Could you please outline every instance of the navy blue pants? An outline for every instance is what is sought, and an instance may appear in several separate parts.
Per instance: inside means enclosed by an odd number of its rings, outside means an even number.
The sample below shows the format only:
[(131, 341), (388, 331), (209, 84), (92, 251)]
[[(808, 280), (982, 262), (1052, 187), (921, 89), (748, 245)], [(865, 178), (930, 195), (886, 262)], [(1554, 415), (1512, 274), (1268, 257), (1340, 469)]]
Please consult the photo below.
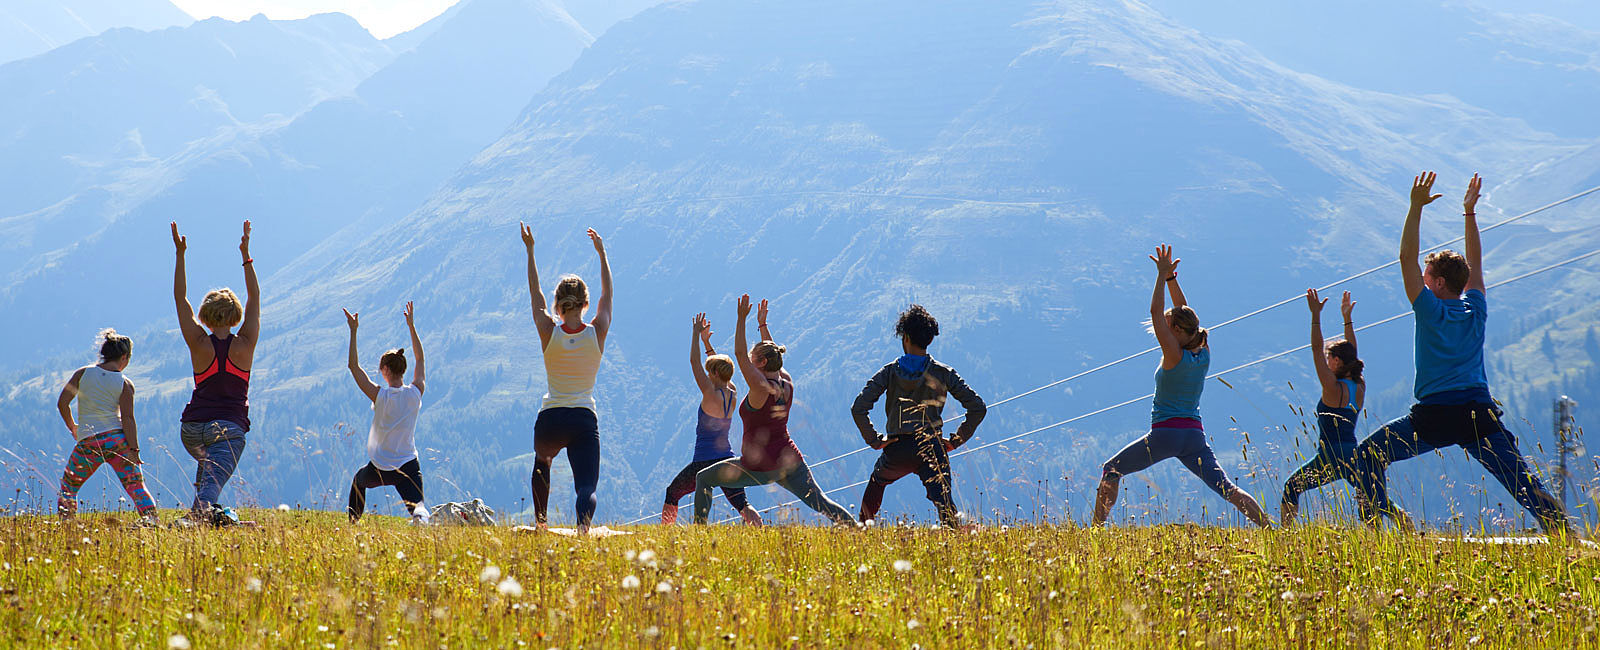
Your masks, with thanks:
[(1237, 488), (1227, 477), (1206, 440), (1203, 429), (1162, 427), (1152, 429), (1149, 433), (1127, 445), (1102, 466), (1103, 476), (1108, 477), (1114, 476), (1119, 477), (1141, 471), (1165, 459), (1176, 458), (1215, 492), (1225, 498)]
[(575, 510), (578, 526), (588, 526), (593, 519), (597, 506), (596, 490), (600, 472), (600, 448), (597, 417), (593, 411), (585, 408), (552, 408), (541, 411), (537, 417), (534, 430), (535, 464), (531, 480), (536, 519), (538, 523), (545, 524), (549, 498), (551, 464), (556, 454), (565, 449), (572, 472), (576, 494)]
[(1362, 497), (1359, 501), (1363, 518), (1370, 522), (1394, 510), (1387, 492), (1386, 471), (1390, 464), (1449, 446), (1460, 446), (1509, 491), (1516, 501), (1536, 517), (1547, 532), (1566, 529), (1565, 519), (1559, 504), (1530, 470), (1520, 452), (1513, 434), (1502, 423), (1500, 410), (1492, 405), (1478, 404), (1452, 405), (1420, 405), (1414, 405), (1410, 414), (1390, 422), (1359, 445), (1356, 452), (1358, 466), (1357, 485)]

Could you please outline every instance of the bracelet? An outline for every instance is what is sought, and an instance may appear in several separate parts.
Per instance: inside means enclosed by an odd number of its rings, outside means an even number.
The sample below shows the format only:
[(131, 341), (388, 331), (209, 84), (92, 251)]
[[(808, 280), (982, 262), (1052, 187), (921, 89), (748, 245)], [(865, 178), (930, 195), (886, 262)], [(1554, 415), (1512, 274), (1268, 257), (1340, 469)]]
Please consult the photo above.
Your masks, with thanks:
[(1164, 279), (1164, 282), (1171, 282), (1175, 281), (1177, 278), (1176, 272), (1172, 274), (1172, 275)]
[(1315, 318), (1311, 320), (1311, 324), (1319, 326), (1320, 324), (1320, 319), (1316, 318)]
[(1353, 325), (1353, 321), (1346, 320), (1344, 323), (1346, 325)]
[(253, 258), (249, 258), (245, 260), (244, 260), (241, 266), (253, 264)]
[(705, 356), (711, 356), (715, 354), (715, 350), (712, 347), (708, 346), (705, 349)]
[(758, 328), (768, 328), (767, 323), (763, 322), (759, 322), (758, 324)]
[(1475, 212), (1464, 212), (1463, 215), (1464, 216), (1472, 217), (1475, 216)]

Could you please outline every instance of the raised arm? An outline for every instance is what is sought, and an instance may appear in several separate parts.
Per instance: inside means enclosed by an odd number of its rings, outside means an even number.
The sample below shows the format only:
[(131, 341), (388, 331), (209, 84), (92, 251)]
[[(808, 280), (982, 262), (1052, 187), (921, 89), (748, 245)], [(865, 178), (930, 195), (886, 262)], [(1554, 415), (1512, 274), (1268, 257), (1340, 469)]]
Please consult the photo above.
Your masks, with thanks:
[(348, 357), (348, 368), (359, 389), (371, 401), (375, 401), (378, 392), (378, 388), (364, 369), (360, 366), (357, 349), (358, 314), (352, 313), (345, 309), (343, 311), (346, 318), (350, 333)]
[(71, 402), (77, 395), (84, 369), (79, 368), (64, 386), (58, 398), (58, 410), (70, 434), (76, 435), (77, 425), (73, 417), (70, 407)]
[(1351, 346), (1356, 346), (1356, 330), (1353, 324), (1353, 309), (1356, 303), (1352, 299), (1352, 295), (1350, 291), (1344, 291), (1342, 296), (1341, 305), (1341, 314), (1343, 318), (1343, 326), (1344, 340), (1348, 342)]
[(1162, 353), (1162, 367), (1168, 369), (1175, 367), (1182, 359), (1182, 350), (1165, 317), (1166, 310), (1164, 288), (1166, 278), (1170, 277), (1173, 267), (1171, 247), (1166, 245), (1157, 246), (1155, 254), (1148, 256), (1156, 264), (1157, 272), (1150, 309), (1152, 329), (1159, 343)]
[(1414, 178), (1414, 182), (1410, 194), (1410, 205), (1403, 228), (1400, 246), (1399, 259), (1408, 304), (1414, 303), (1424, 287), (1421, 268), (1418, 258), (1420, 253), (1419, 236), (1420, 223), (1423, 207), (1442, 196), (1431, 192), (1437, 175), (1433, 172), (1424, 172)]
[(206, 336), (204, 329), (196, 322), (191, 304), (188, 300), (186, 292), (186, 269), (185, 265), (186, 237), (180, 235), (176, 223), (171, 221), (171, 232), (176, 254), (174, 284), (174, 294), (181, 335), (187, 345), (192, 349), (199, 344)]
[(762, 341), (774, 341), (768, 326), (768, 313), (769, 303), (767, 299), (762, 299), (759, 303), (757, 311), (758, 331)]
[(1188, 304), (1177, 278), (1176, 268), (1181, 263), (1181, 259), (1173, 259), (1171, 262), (1171, 270), (1167, 276), (1165, 282), (1174, 307), (1186, 306)]
[(249, 249), (251, 230), (251, 222), (247, 219), (243, 224), (243, 232), (239, 246), (240, 250), (247, 294), (245, 303), (243, 319), (236, 335), (252, 349), (259, 338), (260, 326), (260, 293), (256, 271)]
[(425, 358), (422, 344), (414, 323), (414, 305), (413, 301), (408, 301), (404, 309), (404, 315), (410, 336), (415, 359), (412, 381), (412, 385), (416, 387), (419, 393), (425, 393)]
[(596, 304), (596, 314), (591, 323), (596, 329), (596, 335), (599, 342), (603, 347), (612, 320), (613, 288), (612, 276), (602, 237), (592, 228), (586, 231), (599, 257), (601, 269), (601, 295)]
[(773, 395), (774, 388), (762, 369), (755, 366), (749, 359), (749, 347), (747, 342), (746, 325), (751, 309), (751, 300), (748, 294), (743, 294), (737, 304), (737, 322), (735, 338), (735, 360), (748, 386), (748, 401), (752, 407), (759, 408), (765, 405), (767, 399)]
[(134, 464), (143, 464), (139, 454), (139, 444), (136, 420), (134, 414), (135, 390), (131, 382), (125, 379), (123, 389), (119, 401), (119, 411), (120, 421), (124, 437), (125, 448), (119, 451), (123, 457)]
[(1482, 264), (1482, 252), (1479, 228), (1476, 221), (1475, 207), (1480, 195), (1482, 180), (1476, 172), (1470, 181), (1463, 200), (1464, 216), (1464, 243), (1465, 253), (1469, 266), (1469, 277), (1464, 290), (1478, 290), (1486, 293), (1486, 288)]
[(534, 252), (534, 238), (530, 228), (524, 223), (520, 225), (521, 237), (526, 249), (527, 261), (527, 271), (533, 317), (541, 342), (541, 350), (549, 344), (555, 324), (554, 320), (550, 315), (546, 301), (540, 286)]
[(698, 388), (703, 396), (713, 388), (711, 381), (703, 367), (700, 347), (703, 340), (709, 348), (709, 338), (711, 334), (708, 321), (705, 313), (699, 313), (693, 318), (691, 332), (690, 355), (689, 357), (692, 373)]
[(1327, 299), (1321, 299), (1315, 289), (1308, 289), (1306, 295), (1307, 306), (1311, 313), (1310, 346), (1315, 371), (1321, 390), (1320, 398), (1323, 404), (1336, 407), (1345, 404), (1341, 400), (1341, 387), (1327, 363), (1324, 340), (1320, 322), (1320, 316)]

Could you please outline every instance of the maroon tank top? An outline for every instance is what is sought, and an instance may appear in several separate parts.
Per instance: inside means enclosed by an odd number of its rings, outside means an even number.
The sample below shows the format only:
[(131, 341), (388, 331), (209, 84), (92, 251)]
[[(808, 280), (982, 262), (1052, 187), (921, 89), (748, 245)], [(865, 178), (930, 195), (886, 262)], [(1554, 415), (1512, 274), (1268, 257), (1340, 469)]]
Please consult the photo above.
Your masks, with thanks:
[(194, 375), (195, 387), (190, 401), (184, 410), (181, 422), (208, 422), (218, 420), (234, 422), (246, 431), (250, 429), (248, 414), (248, 391), (250, 371), (235, 366), (229, 357), (229, 351), (234, 337), (230, 335), (227, 339), (219, 339), (213, 335), (208, 337), (214, 350), (214, 361), (204, 370)]
[(801, 462), (802, 455), (792, 440), (787, 429), (787, 422), (795, 388), (790, 380), (780, 378), (774, 382), (778, 385), (778, 394), (771, 396), (761, 409), (753, 408), (746, 397), (739, 411), (743, 427), (743, 436), (741, 442), (741, 464), (750, 471), (770, 471)]

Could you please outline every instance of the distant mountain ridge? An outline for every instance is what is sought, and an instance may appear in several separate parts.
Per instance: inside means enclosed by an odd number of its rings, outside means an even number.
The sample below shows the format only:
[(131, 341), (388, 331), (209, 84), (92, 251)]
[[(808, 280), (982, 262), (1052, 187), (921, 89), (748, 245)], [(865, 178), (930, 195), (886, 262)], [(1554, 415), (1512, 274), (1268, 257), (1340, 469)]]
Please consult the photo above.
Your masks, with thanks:
[[(17, 368), (0, 403), (31, 448), (60, 452), (48, 400), (69, 363), (38, 351), (65, 349), (109, 314), (139, 333), (142, 412), (169, 420), (187, 397), (190, 378), (170, 325), (168, 214), (191, 223), (191, 288), (237, 282), (236, 259), (227, 259), (242, 215), (256, 216), (267, 310), (252, 394), (257, 429), (236, 488), (239, 498), (336, 506), (370, 414), (348, 383), (341, 306), (363, 312), (363, 361), (405, 339), (394, 310), (414, 298), (429, 353), (430, 389), (418, 433), (434, 498), (482, 497), (504, 512), (525, 512), (533, 420), (543, 385), (515, 222), (534, 224), (542, 275), (597, 272), (583, 227), (605, 234), (618, 284), (616, 322), (598, 383), (603, 439), (602, 521), (659, 510), (659, 490), (688, 456), (694, 404), (681, 350), (690, 314), (710, 311), (719, 349), (731, 343), (733, 299), (743, 292), (774, 299), (773, 326), (799, 382), (792, 429), (813, 461), (860, 447), (846, 408), (869, 372), (899, 354), (890, 319), (911, 300), (925, 303), (943, 324), (933, 350), (992, 402), (1151, 345), (1141, 326), (1151, 289), (1146, 250), (1160, 240), (1179, 244), (1187, 292), (1208, 324), (1393, 257), (1405, 181), (1419, 168), (1437, 168), (1449, 184), (1480, 170), (1506, 184), (1541, 169), (1577, 170), (1590, 143), (1549, 134), (1447, 96), (1399, 96), (1342, 85), (1277, 64), (1246, 45), (1212, 39), (1135, 2), (854, 3), (711, 0), (660, 5), (608, 28), (591, 46), (563, 20), (514, 23), (551, 26), (574, 59), (498, 94), (479, 124), (450, 123), (451, 101), (400, 93), (443, 69), (473, 81), (440, 86), (480, 93), (493, 75), (461, 64), (520, 32), (492, 28), (547, 10), (508, 0), (477, 0), (346, 98), (215, 147), (93, 242), (52, 255), (58, 270), (22, 278), (0, 295), (0, 310), (63, 329), (45, 336), (0, 331)], [(1149, 423), (1143, 403), (966, 457), (956, 467), (961, 506), (987, 516), (1081, 516), (1102, 459)], [(1305, 447), (1306, 359), (1298, 355), (1209, 385), (1203, 409), (1214, 446), (1240, 484), (1269, 496)], [(994, 410), (975, 445), (1147, 393), (1151, 366), (1141, 359)], [(1518, 355), (1528, 333), (1520, 313), (1579, 314), (1594, 273), (1575, 269), (1495, 294), (1491, 332)], [(1362, 337), (1369, 370), (1367, 430), (1409, 402), (1409, 332), (1399, 323)], [(1305, 342), (1304, 308), (1295, 304), (1214, 333), (1218, 369)], [(1219, 503), (1175, 465), (1150, 472), (1125, 509), (1157, 509), (1156, 520), (1214, 520)], [(1570, 210), (1495, 233), (1487, 240), (1492, 280), (1548, 261)], [(1396, 492), (1445, 512), (1483, 512), (1463, 486), (1437, 491), (1439, 482), (1482, 483), (1475, 467), (1422, 459), (1394, 478)], [(1403, 310), (1393, 272), (1355, 282), (1363, 323)], [(119, 268), (131, 288), (96, 310), (58, 300), (108, 268)], [(870, 453), (817, 468), (827, 488), (864, 478)], [(1543, 395), (1513, 391), (1506, 356), (1496, 356), (1495, 380), (1529, 418)], [(1485, 222), (1549, 195), (1532, 186), (1484, 206)], [(1423, 235), (1430, 244), (1460, 233), (1449, 207), (1431, 211)], [(412, 129), (470, 125), (485, 141), (465, 152), (471, 138), (411, 133)], [(185, 465), (161, 459), (148, 470), (181, 490)], [(926, 510), (912, 486), (891, 490), (890, 509)], [(554, 507), (565, 513), (571, 481), (558, 461)], [(758, 507), (787, 497), (756, 489)]]
[(79, 39), (100, 34), (106, 30), (124, 27), (146, 31), (190, 24), (193, 18), (166, 0), (8, 0), (0, 9), (0, 64), (37, 55)]

